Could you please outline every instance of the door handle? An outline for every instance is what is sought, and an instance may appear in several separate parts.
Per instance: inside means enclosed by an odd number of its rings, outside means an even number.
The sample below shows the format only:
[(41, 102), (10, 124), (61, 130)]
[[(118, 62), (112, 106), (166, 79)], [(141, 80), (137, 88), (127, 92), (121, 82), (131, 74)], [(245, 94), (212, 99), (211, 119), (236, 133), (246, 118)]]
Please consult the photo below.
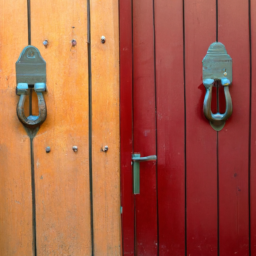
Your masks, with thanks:
[[(47, 114), (47, 110), (46, 105), (43, 94), (46, 90), (46, 63), (42, 57), (39, 51), (36, 47), (30, 45), (25, 47), (20, 55), (18, 60), (16, 63), (16, 78), (17, 82), (16, 93), (20, 97), (17, 106), (17, 116), (20, 121), (26, 128), (30, 130), (34, 130), (42, 124), (46, 120)], [(38, 100), (39, 116), (29, 115), (27, 118), (24, 112), (24, 104), (29, 91), (32, 89), (36, 92)]]
[(25, 126), (28, 128), (33, 128), (40, 125), (41, 124), (46, 120), (47, 113), (46, 104), (43, 96), (43, 92), (46, 91), (46, 87), (45, 83), (36, 83), (34, 86), (34, 91), (36, 92), (38, 99), (39, 115), (37, 116), (31, 115), (27, 117), (25, 116), (24, 109), (24, 105), (26, 97), (28, 94), (29, 87), (27, 83), (19, 83), (17, 86), (17, 93), (20, 97), (19, 101), (17, 105), (17, 115), (19, 119), (23, 124)]
[(132, 155), (133, 171), (133, 193), (136, 194), (140, 194), (140, 162), (149, 161), (156, 161), (158, 156), (154, 155), (143, 157), (141, 157), (140, 154), (134, 154)]
[[(224, 127), (226, 121), (232, 114), (233, 109), (231, 96), (229, 91), (229, 87), (232, 82), (232, 58), (228, 55), (224, 45), (218, 42), (214, 42), (216, 43), (211, 44), (206, 55), (203, 60), (203, 83), (205, 87), (206, 91), (203, 107), (203, 111), (205, 116), (209, 121), (211, 125), (214, 130), (219, 131)], [(213, 87), (215, 82), (219, 82), (224, 87), (224, 91), (226, 103), (226, 108), (225, 113), (219, 113), (213, 114), (211, 110), (212, 94)]]

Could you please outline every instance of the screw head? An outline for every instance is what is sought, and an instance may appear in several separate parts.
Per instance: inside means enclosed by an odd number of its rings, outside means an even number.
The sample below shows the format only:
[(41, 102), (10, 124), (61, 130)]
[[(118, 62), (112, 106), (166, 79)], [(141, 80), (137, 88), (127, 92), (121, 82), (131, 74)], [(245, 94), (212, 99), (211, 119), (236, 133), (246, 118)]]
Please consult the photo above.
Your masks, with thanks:
[(75, 47), (77, 44), (77, 42), (74, 38), (71, 42), (73, 47)]
[(48, 45), (48, 40), (44, 40), (43, 43), (43, 44), (46, 48)]
[(72, 148), (74, 152), (77, 152), (78, 151), (78, 147), (77, 146), (73, 146), (73, 148)]
[(101, 39), (102, 44), (103, 44), (107, 41), (106, 40), (105, 36), (102, 36)]
[(50, 153), (51, 149), (49, 146), (47, 147), (46, 148), (46, 153)]
[(103, 152), (107, 152), (109, 148), (108, 147), (107, 145), (103, 147), (102, 150)]

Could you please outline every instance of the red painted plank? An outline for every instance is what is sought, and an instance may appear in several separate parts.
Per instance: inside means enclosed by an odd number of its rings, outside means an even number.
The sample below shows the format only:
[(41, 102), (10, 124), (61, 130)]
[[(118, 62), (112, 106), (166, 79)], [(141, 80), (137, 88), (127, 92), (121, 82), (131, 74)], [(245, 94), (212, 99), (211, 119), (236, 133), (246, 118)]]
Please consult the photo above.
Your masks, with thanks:
[(159, 223), (159, 255), (185, 255), (185, 183), (184, 142), (184, 85), (183, 62), (183, 0), (173, 1), (160, 0), (155, 2), (155, 22), (156, 64), (157, 106), (157, 145), (158, 163), (157, 167), (158, 175), (158, 201)]
[[(154, 70), (154, 45), (153, 22), (153, 0), (141, 0), (137, 1), (133, 1), (133, 64), (134, 69), (133, 76), (133, 82), (134, 90), (133, 94), (134, 110), (134, 135), (133, 139), (134, 147), (134, 152), (139, 152), (143, 156), (153, 155), (156, 154), (156, 131), (155, 108), (155, 93)], [(136, 195), (136, 247), (137, 255), (157, 255), (157, 221), (156, 188), (156, 162), (145, 162), (140, 164), (141, 174), (141, 191), (140, 195)]]
[(239, 255), (244, 256), (249, 255), (249, 226), (248, 181), (249, 119), (250, 107), (249, 103), (250, 95), (250, 61), (249, 38), (249, 28), (248, 1), (232, 0), (223, 0), (219, 2), (219, 41), (223, 43), (233, 60), (233, 82), (230, 91), (233, 103), (233, 115), (219, 134), (219, 186), (220, 228), (219, 232), (220, 246), (220, 255)]
[(134, 207), (133, 182), (131, 160), (131, 156), (133, 148), (132, 143), (132, 17), (131, 0), (120, 1), (120, 111), (121, 115), (120, 122), (120, 136), (121, 144), (120, 148), (121, 152), (121, 191), (123, 212), (122, 217), (122, 229), (123, 251), (123, 255), (131, 256), (134, 255)]
[(251, 186), (251, 197), (250, 195), (251, 203), (251, 227), (251, 256), (256, 256), (256, 156), (256, 100), (256, 86), (255, 88), (256, 80), (256, 0), (252, 0), (251, 3), (251, 51), (252, 65), (251, 69), (252, 75), (252, 83), (251, 106), (251, 169), (250, 167), (251, 173), (251, 178), (250, 182)]
[(202, 60), (206, 53), (208, 48), (216, 39), (216, 0), (203, 1), (199, 0), (185, 0), (185, 64), (186, 72), (185, 76), (186, 88), (186, 131), (187, 187), (187, 255), (192, 256), (217, 256), (217, 156), (216, 139), (217, 135), (203, 115), (203, 102), (205, 94), (205, 89), (202, 83)]

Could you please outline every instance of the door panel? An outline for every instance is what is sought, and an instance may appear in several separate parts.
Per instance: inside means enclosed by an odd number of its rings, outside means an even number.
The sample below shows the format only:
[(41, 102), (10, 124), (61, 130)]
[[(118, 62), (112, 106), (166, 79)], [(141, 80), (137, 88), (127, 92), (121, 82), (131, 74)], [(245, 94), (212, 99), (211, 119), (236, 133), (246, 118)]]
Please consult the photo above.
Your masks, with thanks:
[(193, 1), (185, 0), (185, 73), (186, 107), (186, 179), (187, 223), (187, 254), (192, 256), (209, 255), (207, 256), (217, 255), (217, 145), (216, 141), (217, 137), (217, 133), (213, 130), (204, 116), (202, 112), (205, 89), (202, 83), (202, 60), (205, 55), (210, 44), (216, 40), (216, 0), (205, 1), (195, 0)]
[[(120, 171), (120, 163), (119, 112), (119, 63), (118, 4), (118, 0), (110, 1), (91, 1), (91, 75), (92, 79), (91, 84), (91, 102), (92, 156), (92, 167), (93, 173), (92, 177), (93, 185), (93, 199), (94, 239), (95, 255), (106, 255), (113, 256), (120, 255)], [(102, 152), (102, 148), (107, 145), (109, 149), (107, 152)], [(106, 42), (102, 45), (101, 40), (101, 36), (105, 36)]]
[(184, 132), (184, 87), (183, 56), (183, 1), (169, 1), (161, 0), (155, 2), (155, 48), (156, 60), (155, 58), (156, 72), (157, 128), (157, 154), (158, 158), (157, 165), (158, 187), (159, 251), (159, 255), (169, 255), (170, 251), (174, 255), (185, 255), (185, 249), (185, 181)]
[(120, 1), (120, 53), (120, 84), (121, 82), (120, 91), (120, 138), (121, 142), (120, 147), (121, 155), (120, 153), (121, 169), (121, 190), (122, 198), (121, 196), (122, 214), (122, 224), (123, 254), (129, 256), (134, 255), (134, 223), (135, 219), (134, 209), (133, 178), (131, 160), (131, 155), (133, 151), (133, 142), (132, 144), (133, 131), (132, 124), (133, 120), (132, 103), (133, 93), (132, 89), (133, 71), (133, 61), (132, 26), (132, 1)]
[(0, 228), (1, 232), (0, 239), (0, 249), (1, 255), (6, 255), (10, 256), (17, 255), (32, 255), (32, 217), (31, 184), (30, 144), (29, 140), (16, 115), (16, 106), (18, 97), (15, 96), (16, 80), (15, 64), (22, 49), (26, 46), (28, 41), (27, 26), (27, 6), (25, 1), (6, 1), (2, 0), (0, 3), (1, 14), (0, 25), (0, 36), (1, 40), (0, 47), (0, 96), (1, 108), (0, 115), (1, 125), (0, 148), (0, 202), (1, 206), (0, 215)]
[[(230, 91), (233, 103), (233, 113), (231, 118), (227, 122), (223, 130), (219, 134), (218, 146), (219, 158), (219, 237), (220, 255), (249, 255), (249, 220), (248, 177), (249, 155), (249, 123), (250, 107), (249, 103), (250, 99), (250, 61), (249, 38), (249, 26), (248, 1), (242, 2), (238, 0), (232, 1), (225, 0), (219, 2), (219, 41), (223, 43), (233, 60), (233, 82), (230, 88)], [(237, 19), (237, 10), (239, 10), (239, 19)]]
[[(119, 91), (118, 0), (105, 3), (98, 1), (82, 1), (28, 1), (0, 1), (1, 14), (0, 25), (0, 100), (2, 128), (0, 138), (0, 200), (1, 204), (0, 215), (0, 246), (1, 256), (17, 255), (22, 256), (67, 255), (120, 255), (120, 226), (119, 121)], [(46, 121), (42, 124), (35, 138), (30, 138), (17, 118), (16, 109), (19, 98), (15, 95), (16, 79), (15, 63), (24, 47), (31, 43), (33, 46), (37, 47), (46, 63), (47, 73), (47, 90), (44, 94), (48, 113)], [(26, 115), (38, 115), (38, 104), (36, 95), (32, 95), (32, 101), (28, 96), (24, 106)], [(105, 44), (101, 43), (101, 35), (106, 35), (107, 40)], [(102, 153), (102, 146), (109, 145), (109, 151)], [(43, 45), (43, 40), (48, 40), (48, 46)], [(79, 147), (77, 152), (73, 151), (73, 146)], [(72, 39), (78, 43), (72, 47)], [(46, 153), (46, 147), (50, 147), (50, 152)], [(89, 35), (93, 36), (91, 41)]]
[[(156, 123), (155, 110), (156, 106), (155, 97), (155, 71), (154, 60), (155, 62), (154, 49), (153, 0), (133, 1), (133, 68), (134, 66), (133, 76), (133, 153), (139, 153), (143, 156), (156, 155)], [(144, 162), (140, 164), (140, 194), (135, 196), (135, 250), (138, 255), (157, 255), (158, 236), (157, 229), (157, 198), (156, 189), (157, 185), (156, 180), (156, 162)]]
[[(35, 178), (36, 188), (38, 252), (42, 255), (91, 255), (90, 219), (89, 177), (88, 116), (88, 79), (87, 73), (88, 69), (87, 62), (88, 58), (87, 51), (87, 4), (83, 1), (71, 4), (70, 0), (60, 1), (37, 1), (31, 1), (32, 45), (38, 47), (47, 64), (47, 92), (45, 96), (48, 112), (47, 120), (42, 126), (34, 140)], [(77, 40), (77, 47), (71, 47), (71, 39)], [(47, 155), (45, 151), (46, 146), (51, 146), (51, 152)], [(50, 42), (46, 48), (41, 42), (46, 39)], [(72, 146), (78, 146), (77, 154), (72, 150)]]
[(251, 96), (251, 128), (250, 126), (251, 131), (251, 135), (250, 148), (251, 152), (250, 159), (250, 184), (249, 182), (250, 188), (249, 192), (250, 198), (250, 220), (251, 226), (250, 224), (251, 246), (251, 256), (256, 256), (256, 157), (255, 159), (256, 151), (256, 90), (255, 86), (256, 82), (256, 44), (255, 46), (256, 38), (256, 0), (252, 0), (250, 8), (251, 12), (251, 35), (250, 33), (251, 39)]
[[(126, 1), (121, 4), (120, 17), (126, 16), (126, 22), (121, 18), (120, 29), (121, 33), (121, 95), (121, 136), (122, 204), (130, 209), (124, 209), (123, 218), (123, 237), (124, 255), (144, 255), (145, 251), (139, 248), (153, 248), (147, 251), (147, 255), (215, 255), (250, 255), (250, 250), (254, 254), (255, 234), (254, 214), (255, 210), (253, 195), (255, 191), (253, 180), (255, 176), (253, 155), (254, 145), (253, 119), (254, 107), (253, 72), (252, 75), (252, 95), (250, 96), (250, 57), (253, 69), (254, 57), (250, 55), (250, 45), (253, 54), (254, 27), (253, 9), (251, 8), (252, 23), (250, 19), (250, 2), (254, 7), (254, 1), (246, 2), (226, 0), (222, 1), (211, 0), (207, 1), (195, 0), (189, 1)], [(202, 81), (202, 61), (211, 43), (219, 40), (224, 44), (233, 61), (233, 82), (230, 88), (233, 105), (233, 116), (227, 121), (223, 130), (219, 132), (214, 131), (203, 113), (203, 104), (206, 91)], [(141, 152), (139, 148), (152, 149), (149, 154), (154, 154), (155, 139), (157, 159), (156, 174), (149, 177), (149, 181), (142, 177), (146, 172), (148, 177), (154, 164), (150, 163), (143, 164), (144, 172), (141, 176), (141, 187), (147, 187), (148, 194), (139, 194), (133, 203), (132, 196), (132, 168), (128, 167), (129, 153)], [(222, 92), (215, 87), (213, 92), (212, 111), (216, 113), (219, 108), (221, 113), (225, 111), (225, 100)], [(154, 128), (151, 105), (156, 98), (156, 136), (143, 138), (143, 132), (148, 127)], [(125, 3), (128, 7), (130, 2), (133, 15), (129, 16), (129, 11), (124, 10)], [(122, 72), (127, 67), (134, 69), (132, 82), (130, 72)], [(250, 142), (250, 113), (252, 113), (252, 141)], [(152, 191), (158, 196), (154, 210), (154, 204)], [(150, 214), (156, 210), (156, 218), (150, 218)], [(151, 209), (144, 212), (145, 206), (151, 204)], [(127, 30), (130, 22), (133, 26), (133, 31)], [(133, 57), (133, 68), (128, 62)], [(153, 240), (157, 233), (158, 244)], [(156, 90), (153, 96), (153, 87), (154, 81)], [(252, 109), (250, 109), (250, 97), (252, 98)], [(252, 40), (250, 41), (250, 21)], [(130, 110), (134, 117), (132, 122)], [(250, 236), (252, 244), (249, 249)], [(131, 95), (131, 87), (133, 91), (133, 99)], [(142, 241), (140, 234), (144, 234)], [(251, 158), (251, 167), (248, 165)], [(219, 96), (220, 106), (217, 102)], [(250, 156), (250, 143), (252, 152)], [(132, 215), (134, 209), (136, 215)], [(129, 144), (129, 139), (133, 144)]]

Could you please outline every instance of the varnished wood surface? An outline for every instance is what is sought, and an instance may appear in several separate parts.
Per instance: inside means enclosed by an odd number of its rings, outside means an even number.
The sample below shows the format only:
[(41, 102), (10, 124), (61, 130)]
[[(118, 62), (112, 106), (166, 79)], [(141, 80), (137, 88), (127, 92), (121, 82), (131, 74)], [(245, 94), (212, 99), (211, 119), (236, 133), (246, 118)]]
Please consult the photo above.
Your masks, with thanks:
[[(120, 163), (120, 159), (119, 120), (119, 33), (118, 0), (97, 1), (91, 1), (91, 29), (92, 93), (92, 159), (93, 181), (94, 240), (95, 251), (95, 255), (107, 255), (111, 256), (120, 255)], [(102, 152), (101, 148), (106, 145), (110, 148), (107, 153)], [(101, 36), (105, 36), (106, 40), (105, 44), (101, 43)]]
[[(32, 45), (37, 46), (47, 64), (47, 92), (45, 96), (48, 114), (47, 119), (40, 129), (34, 141), (36, 197), (37, 217), (37, 248), (39, 255), (91, 255), (89, 179), (88, 110), (88, 76), (87, 33), (87, 6), (85, 1), (72, 2), (68, 0), (46, 1), (35, 0), (31, 1)], [(71, 39), (76, 39), (77, 46), (71, 47)], [(51, 146), (51, 152), (47, 155), (45, 150), (47, 146)], [(42, 43), (46, 38), (49, 43), (47, 49)], [(72, 146), (78, 146), (78, 153), (73, 152)]]
[(30, 157), (30, 151), (29, 140), (24, 129), (16, 116), (16, 108), (19, 97), (15, 94), (16, 83), (15, 64), (22, 50), (28, 43), (27, 26), (27, 8), (26, 1), (1, 0), (0, 3), (1, 16), (0, 21), (0, 118), (1, 125), (0, 134), (0, 256), (9, 256), (32, 255), (32, 211)]

